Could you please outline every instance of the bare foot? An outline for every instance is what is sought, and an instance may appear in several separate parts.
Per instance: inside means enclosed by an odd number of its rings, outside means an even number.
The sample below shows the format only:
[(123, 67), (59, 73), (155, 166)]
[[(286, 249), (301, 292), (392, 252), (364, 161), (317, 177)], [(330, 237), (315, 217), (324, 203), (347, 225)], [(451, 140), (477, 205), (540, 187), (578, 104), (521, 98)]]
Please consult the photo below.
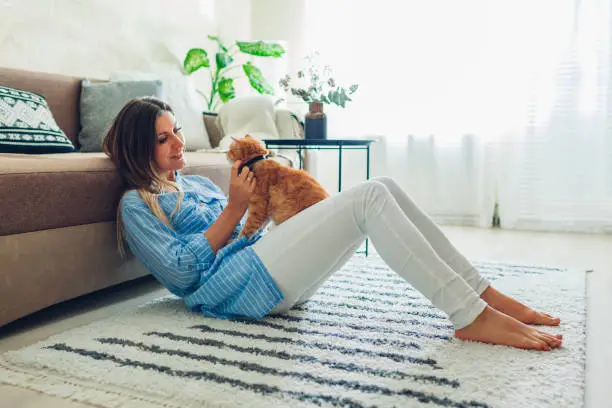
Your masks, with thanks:
[(552, 316), (548, 314), (536, 311), (507, 296), (493, 288), (491, 285), (482, 293), (481, 298), (487, 302), (493, 308), (526, 324), (557, 326), (560, 324), (560, 319)]
[(525, 349), (545, 350), (547, 351), (560, 346), (562, 342), (562, 335), (553, 335), (540, 331), (496, 310), (488, 305), (483, 312), (469, 325), (461, 329), (455, 331), (455, 337), (464, 340), (468, 340), (494, 344), (505, 345)]

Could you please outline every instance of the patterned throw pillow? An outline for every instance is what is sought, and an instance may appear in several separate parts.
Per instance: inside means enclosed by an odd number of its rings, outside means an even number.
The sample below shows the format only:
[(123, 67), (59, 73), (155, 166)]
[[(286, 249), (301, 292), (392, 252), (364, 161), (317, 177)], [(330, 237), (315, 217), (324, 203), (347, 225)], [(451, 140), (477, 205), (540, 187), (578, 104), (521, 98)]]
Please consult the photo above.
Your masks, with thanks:
[(44, 98), (36, 94), (3, 86), (0, 86), (0, 153), (23, 153), (36, 154), (73, 152), (75, 150), (71, 142), (57, 124)]

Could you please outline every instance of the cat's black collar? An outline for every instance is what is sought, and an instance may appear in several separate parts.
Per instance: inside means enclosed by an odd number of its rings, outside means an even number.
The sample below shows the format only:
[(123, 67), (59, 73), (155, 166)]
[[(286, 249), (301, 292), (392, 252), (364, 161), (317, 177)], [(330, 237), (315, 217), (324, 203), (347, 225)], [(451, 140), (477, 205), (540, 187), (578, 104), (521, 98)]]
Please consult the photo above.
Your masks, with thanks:
[(240, 173), (245, 166), (249, 167), (250, 170), (253, 170), (251, 166), (255, 163), (261, 160), (267, 159), (268, 157), (268, 155), (261, 155), (252, 158), (242, 164), (239, 169), (238, 173), (240, 174)]

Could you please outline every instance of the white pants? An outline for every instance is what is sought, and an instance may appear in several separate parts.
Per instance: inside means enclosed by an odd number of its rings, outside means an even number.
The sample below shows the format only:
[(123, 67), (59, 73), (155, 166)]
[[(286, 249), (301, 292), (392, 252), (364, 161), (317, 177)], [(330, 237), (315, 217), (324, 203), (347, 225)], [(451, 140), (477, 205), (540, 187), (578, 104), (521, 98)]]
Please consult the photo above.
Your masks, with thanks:
[(266, 233), (253, 247), (286, 299), (270, 313), (283, 312), (311, 297), (330, 275), (341, 268), (353, 255), (368, 235), (378, 253), (391, 269), (400, 275), (431, 301), (433, 305), (445, 312), (458, 330), (473, 321), (486, 308), (486, 302), (479, 297), (490, 284), (465, 257), (461, 255), (429, 217), (389, 178), (376, 178), (332, 196), (305, 210)]

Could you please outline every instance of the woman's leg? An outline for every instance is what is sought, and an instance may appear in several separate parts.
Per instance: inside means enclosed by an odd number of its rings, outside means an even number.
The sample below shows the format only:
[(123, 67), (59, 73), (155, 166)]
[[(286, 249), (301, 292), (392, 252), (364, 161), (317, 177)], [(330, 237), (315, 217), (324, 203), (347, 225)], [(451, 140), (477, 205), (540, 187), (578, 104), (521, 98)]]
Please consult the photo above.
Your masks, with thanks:
[[(475, 340), (531, 348), (549, 348), (556, 339), (523, 324), (488, 307), (473, 289), (440, 258), (421, 233), (405, 215), (385, 185), (376, 181), (370, 181), (331, 197), (307, 209), (273, 229), (252, 246), (285, 296), (285, 302), (273, 311), (285, 311), (323, 282), (345, 262), (350, 258), (367, 233), (381, 256), (390, 267), (409, 282), (449, 316), (459, 333), (470, 328), (471, 324), (483, 321), (482, 316), (487, 317), (483, 331), (489, 329), (489, 335), (471, 334)], [(512, 322), (502, 321), (504, 316)]]
[(406, 216), (412, 221), (439, 256), (443, 260), (471, 286), (479, 295), (490, 285), (489, 281), (481, 275), (478, 271), (452, 244), (432, 219), (419, 208), (397, 184), (394, 180), (388, 177), (380, 177), (373, 179), (384, 184), (389, 190)]
[(472, 287), (490, 306), (523, 322), (533, 324), (558, 325), (560, 320), (544, 313), (537, 312), (515, 300), (504, 295), (492, 287), (489, 281), (481, 275), (478, 271), (452, 244), (440, 229), (408, 196), (393, 179), (386, 177), (382, 177), (374, 179), (385, 185), (389, 190), (406, 216), (411, 220), (427, 240), (440, 257)]
[(330, 197), (271, 230), (254, 245), (254, 249), (285, 296), (285, 304), (279, 308), (290, 307), (303, 297), (304, 293), (327, 278), (354, 254), (357, 244), (369, 235), (381, 256), (390, 267), (408, 281), (437, 307), (447, 313), (455, 327), (461, 328), (472, 322), (482, 311), (486, 304), (460, 276), (441, 260), (412, 222), (405, 216), (392, 196), (384, 185), (375, 181), (370, 181), (340, 194)]

